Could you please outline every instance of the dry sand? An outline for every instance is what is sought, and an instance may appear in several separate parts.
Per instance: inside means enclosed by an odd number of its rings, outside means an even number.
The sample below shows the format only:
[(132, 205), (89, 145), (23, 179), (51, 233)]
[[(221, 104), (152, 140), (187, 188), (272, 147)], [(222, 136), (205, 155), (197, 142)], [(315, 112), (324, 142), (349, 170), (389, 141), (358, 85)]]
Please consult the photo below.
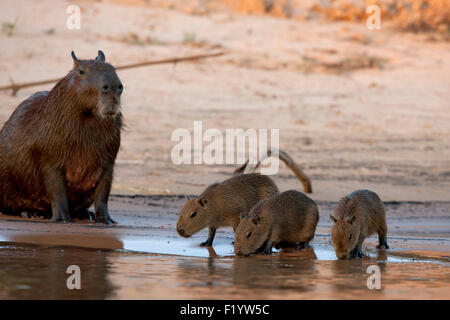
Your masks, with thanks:
[[(195, 63), (184, 63), (127, 70), (118, 73), (124, 83), (123, 110), (127, 126), (117, 164), (113, 193), (130, 194), (198, 194), (206, 185), (226, 178), (233, 168), (220, 165), (173, 165), (169, 153), (176, 143), (169, 140), (175, 128), (193, 129), (193, 120), (202, 120), (204, 128), (217, 128), (223, 131), (227, 128), (280, 128), (280, 146), (293, 156), (312, 178), (314, 191), (312, 198), (319, 200), (335, 200), (357, 188), (369, 188), (380, 194), (383, 200), (450, 200), (450, 76), (450, 42), (435, 42), (433, 35), (400, 33), (388, 28), (372, 32), (362, 24), (287, 20), (264, 16), (243, 16), (229, 12), (195, 16), (173, 10), (87, 1), (81, 2), (82, 13), (81, 30), (72, 31), (65, 28), (67, 1), (26, 1), (20, 0), (2, 3), (0, 22), (17, 22), (13, 35), (0, 34), (0, 85), (9, 84), (11, 78), (16, 82), (34, 81), (63, 76), (71, 67), (70, 51), (74, 49), (79, 57), (87, 58), (94, 57), (98, 49), (102, 49), (111, 63), (118, 65), (166, 57), (225, 50), (227, 56)], [(0, 122), (6, 121), (16, 106), (37, 90), (49, 90), (51, 85), (20, 90), (16, 98), (5, 92), (0, 92)], [(275, 179), (282, 190), (301, 187), (293, 176), (283, 165)]]

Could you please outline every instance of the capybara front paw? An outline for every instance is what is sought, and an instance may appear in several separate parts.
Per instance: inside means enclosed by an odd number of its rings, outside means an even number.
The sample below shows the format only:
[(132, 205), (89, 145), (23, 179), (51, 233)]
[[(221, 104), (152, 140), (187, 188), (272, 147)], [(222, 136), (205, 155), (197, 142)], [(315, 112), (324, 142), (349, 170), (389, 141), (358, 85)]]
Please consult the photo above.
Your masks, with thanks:
[(200, 245), (200, 246), (205, 247), (205, 246), (208, 247), (212, 246), (212, 242), (208, 241), (204, 241), (206, 242), (202, 242)]
[(95, 220), (96, 223), (103, 223), (108, 225), (115, 224), (119, 224), (108, 215), (103, 215), (101, 216), (97, 216)]
[(67, 216), (62, 217), (60, 216), (53, 216), (50, 221), (52, 222), (59, 223), (67, 223), (71, 222), (71, 218)]
[(380, 237), (379, 240), (379, 245), (375, 248), (380, 249), (389, 249), (389, 247), (387, 243), (387, 238), (385, 237)]
[(363, 257), (363, 253), (362, 252), (358, 250), (354, 250), (351, 254), (351, 257), (354, 258), (359, 258)]
[(385, 244), (380, 244), (375, 248), (380, 249), (389, 249), (389, 245), (388, 247), (387, 243), (383, 243)]
[(101, 218), (96, 220), (96, 223), (103, 223), (107, 225), (118, 224), (116, 221), (110, 218)]

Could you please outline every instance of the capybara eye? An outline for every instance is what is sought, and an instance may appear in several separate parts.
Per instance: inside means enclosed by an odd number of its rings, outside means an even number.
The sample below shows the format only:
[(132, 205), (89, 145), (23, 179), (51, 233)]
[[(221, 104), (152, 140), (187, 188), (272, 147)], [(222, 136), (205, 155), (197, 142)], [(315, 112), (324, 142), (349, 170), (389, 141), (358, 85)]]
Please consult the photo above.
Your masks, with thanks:
[(249, 232), (246, 237), (249, 238), (250, 238), (250, 237), (252, 233), (253, 232)]
[(349, 241), (353, 240), (352, 239), (352, 234), (350, 234)]
[(80, 75), (82, 75), (86, 72), (84, 71), (80, 69), (79, 68), (78, 73)]
[(123, 86), (121, 83), (118, 87), (119, 91), (122, 92), (123, 90)]
[(190, 217), (193, 218), (197, 215), (197, 213), (195, 210), (191, 215)]

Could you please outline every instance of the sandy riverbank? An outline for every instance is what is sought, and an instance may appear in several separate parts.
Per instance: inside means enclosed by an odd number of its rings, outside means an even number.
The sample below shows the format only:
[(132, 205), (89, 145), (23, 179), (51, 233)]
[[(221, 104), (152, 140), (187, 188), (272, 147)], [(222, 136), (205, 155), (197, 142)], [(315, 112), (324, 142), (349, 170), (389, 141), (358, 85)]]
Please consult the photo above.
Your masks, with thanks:
[[(387, 27), (377, 31), (368, 30), (363, 23), (304, 21), (277, 18), (269, 16), (250, 16), (229, 12), (213, 12), (201, 15), (194, 15), (164, 8), (85, 1), (81, 2), (82, 30), (70, 31), (65, 26), (67, 2), (61, 1), (18, 1), (3, 3), (0, 22), (17, 22), (12, 36), (0, 32), (0, 85), (9, 84), (10, 78), (17, 82), (34, 81), (62, 76), (73, 66), (69, 51), (73, 50), (82, 58), (94, 57), (100, 48), (106, 53), (107, 60), (116, 65), (203, 52), (226, 51), (226, 56), (196, 63), (181, 63), (177, 65), (165, 65), (120, 71), (119, 75), (124, 83), (123, 110), (127, 128), (124, 134), (115, 172), (113, 193), (144, 194), (199, 194), (206, 185), (227, 178), (234, 166), (185, 165), (177, 166), (171, 161), (170, 152), (176, 143), (170, 140), (171, 134), (177, 127), (192, 130), (194, 121), (202, 120), (204, 129), (216, 128), (224, 132), (226, 128), (280, 128), (280, 146), (292, 155), (312, 178), (315, 200), (335, 201), (355, 189), (368, 188), (380, 194), (384, 201), (425, 201), (450, 199), (450, 115), (449, 111), (450, 91), (450, 43), (437, 41), (432, 35), (404, 33)], [(0, 92), (0, 123), (6, 121), (16, 106), (37, 90), (49, 90), (51, 85), (22, 89), (15, 98), (7, 92)], [(282, 190), (301, 187), (291, 173), (282, 165), (279, 174), (274, 177)]]

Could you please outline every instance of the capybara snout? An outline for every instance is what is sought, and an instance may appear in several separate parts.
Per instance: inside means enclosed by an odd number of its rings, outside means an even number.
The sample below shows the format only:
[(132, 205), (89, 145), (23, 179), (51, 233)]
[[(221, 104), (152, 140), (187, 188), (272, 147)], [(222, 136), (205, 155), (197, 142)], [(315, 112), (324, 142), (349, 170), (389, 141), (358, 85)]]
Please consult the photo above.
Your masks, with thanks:
[(187, 233), (186, 232), (180, 225), (179, 226), (178, 224), (176, 229), (179, 235), (186, 238), (190, 237), (191, 235)]

